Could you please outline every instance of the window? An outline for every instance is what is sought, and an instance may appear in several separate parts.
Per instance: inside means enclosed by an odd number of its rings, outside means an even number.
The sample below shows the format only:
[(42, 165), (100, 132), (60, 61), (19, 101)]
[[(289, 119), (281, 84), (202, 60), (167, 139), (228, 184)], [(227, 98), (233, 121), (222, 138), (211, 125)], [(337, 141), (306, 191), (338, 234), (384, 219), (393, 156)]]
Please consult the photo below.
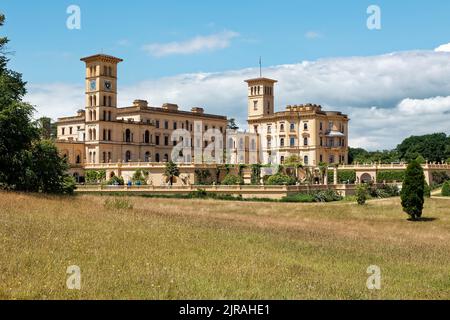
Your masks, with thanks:
[(147, 162), (151, 162), (151, 156), (150, 152), (147, 151), (144, 156), (144, 161)]
[(177, 123), (175, 120), (173, 123), (173, 129), (176, 130), (177, 128)]
[(150, 134), (148, 130), (146, 130), (144, 136), (144, 143), (150, 143)]
[(156, 162), (160, 162), (160, 157), (159, 153), (156, 153), (155, 156), (155, 160)]
[(125, 162), (130, 162), (131, 160), (131, 151), (126, 151), (125, 158)]
[(255, 111), (258, 109), (258, 105), (257, 107), (258, 101), (253, 101), (254, 106), (253, 104), (253, 106)]
[(284, 147), (284, 138), (281, 138), (280, 141), (280, 147)]
[(280, 163), (283, 164), (284, 164), (285, 158), (286, 157), (282, 156), (280, 158)]
[(280, 125), (280, 131), (283, 132), (284, 132), (284, 125), (282, 122)]
[(308, 130), (308, 123), (305, 122), (304, 125), (304, 130)]
[(319, 158), (320, 160), (318, 161), (323, 162), (323, 156), (321, 153)]
[(164, 145), (167, 146), (169, 145), (169, 138), (170, 137), (166, 136), (164, 138)]
[(169, 129), (169, 122), (166, 120), (164, 123), (164, 127), (165, 129)]
[(69, 134), (72, 134), (72, 127), (69, 127)]
[(329, 158), (329, 163), (334, 163), (335, 162), (334, 155), (330, 155)]
[(209, 130), (208, 129), (208, 125), (205, 125), (205, 131)]
[(126, 129), (125, 134), (125, 142), (131, 142), (131, 133), (130, 129)]
[(108, 98), (108, 106), (111, 107), (112, 105), (112, 99), (110, 95)]
[(295, 131), (295, 123), (290, 123), (290, 131)]
[(78, 165), (81, 161), (81, 159), (80, 155), (77, 155), (76, 158), (76, 162)]
[(156, 135), (155, 138), (156, 141), (155, 142), (156, 145), (160, 145), (160, 136), (158, 135)]
[(271, 125), (268, 125), (267, 129), (267, 133), (271, 133)]
[(296, 138), (292, 137), (290, 139), (290, 146), (293, 147), (295, 146), (295, 139)]
[(320, 146), (323, 146), (323, 139), (324, 138), (320, 137)]
[(304, 157), (304, 164), (307, 165), (309, 164), (309, 158), (306, 154)]
[(103, 106), (106, 106), (107, 104), (107, 97), (105, 96), (103, 96)]
[(306, 136), (304, 139), (304, 146), (308, 146), (308, 139)]
[(168, 162), (169, 161), (169, 157), (168, 154), (164, 154), (164, 162)]
[(156, 128), (160, 128), (160, 121), (158, 120), (156, 120), (155, 125)]
[(319, 127), (320, 131), (324, 130), (323, 129), (323, 124), (324, 123), (320, 122)]

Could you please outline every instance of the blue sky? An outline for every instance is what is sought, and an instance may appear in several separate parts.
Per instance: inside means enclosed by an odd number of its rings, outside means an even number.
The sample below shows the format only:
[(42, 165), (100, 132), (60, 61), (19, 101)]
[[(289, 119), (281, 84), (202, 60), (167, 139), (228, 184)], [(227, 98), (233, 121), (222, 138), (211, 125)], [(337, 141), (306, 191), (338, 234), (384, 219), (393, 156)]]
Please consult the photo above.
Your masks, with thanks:
[[(29, 81), (78, 81), (81, 71), (79, 57), (102, 51), (125, 58), (121, 75), (122, 84), (128, 84), (140, 79), (195, 72), (214, 72), (255, 66), (258, 62), (258, 56), (263, 55), (263, 65), (276, 65), (328, 57), (372, 55), (395, 51), (418, 49), (431, 49), (448, 40), (450, 2), (446, 1), (301, 1), (297, 0), (265, 1), (118, 1), (49, 1), (2, 0), (1, 10), (5, 12), (8, 20), (4, 32), (11, 38), (10, 48), (16, 52), (11, 65), (22, 72)], [(147, 44), (189, 40), (196, 36), (206, 36), (230, 30), (238, 34), (227, 48), (186, 55), (174, 55), (162, 57), (151, 56), (142, 48)], [(382, 8), (382, 30), (372, 32), (366, 28), (367, 6), (376, 3)], [(66, 9), (71, 3), (81, 7), (81, 30), (69, 30), (65, 27)], [(318, 35), (312, 39), (305, 36), (309, 31)]]
[[(55, 118), (72, 113), (82, 107), (84, 70), (79, 57), (101, 52), (124, 58), (119, 70), (119, 102), (123, 107), (136, 98), (145, 98), (153, 105), (169, 102), (178, 103), (184, 110), (196, 105), (204, 106), (207, 110), (237, 118), (241, 127), (245, 127), (246, 100), (245, 78), (258, 75), (258, 58), (262, 56), (265, 75), (279, 79), (276, 102), (278, 111), (288, 104), (319, 103), (328, 109), (337, 109), (348, 113), (352, 119), (350, 140), (353, 145), (374, 149), (392, 147), (410, 134), (425, 133), (435, 130), (450, 132), (450, 44), (437, 52), (435, 48), (450, 43), (450, 1), (367, 1), (361, 0), (331, 1), (252, 0), (240, 1), (106, 1), (102, 0), (44, 1), (3, 0), (0, 9), (6, 15), (7, 23), (0, 31), (10, 38), (9, 50), (13, 51), (10, 66), (23, 74), (29, 85), (28, 101), (36, 105), (38, 112)], [(66, 8), (73, 3), (81, 8), (81, 30), (68, 30)], [(369, 30), (366, 25), (368, 6), (373, 4), (381, 8), (381, 30)], [(424, 108), (434, 116), (424, 117), (420, 114)]]

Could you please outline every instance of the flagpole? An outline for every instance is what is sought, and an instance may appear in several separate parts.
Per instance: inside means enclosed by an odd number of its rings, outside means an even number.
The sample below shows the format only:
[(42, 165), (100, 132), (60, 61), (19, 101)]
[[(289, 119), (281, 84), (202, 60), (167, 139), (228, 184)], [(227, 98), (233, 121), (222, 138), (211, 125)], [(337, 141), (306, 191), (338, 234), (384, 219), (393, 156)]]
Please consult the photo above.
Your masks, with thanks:
[(260, 72), (260, 78), (262, 78), (262, 66), (261, 55), (259, 60)]

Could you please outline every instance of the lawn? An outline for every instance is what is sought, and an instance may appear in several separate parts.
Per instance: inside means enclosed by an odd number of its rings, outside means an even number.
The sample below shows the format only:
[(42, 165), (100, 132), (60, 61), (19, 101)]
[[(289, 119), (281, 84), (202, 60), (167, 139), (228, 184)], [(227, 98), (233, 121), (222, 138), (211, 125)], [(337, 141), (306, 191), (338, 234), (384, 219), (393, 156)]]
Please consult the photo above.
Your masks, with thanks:
[[(161, 199), (135, 197), (123, 198), (133, 204), (133, 209), (118, 209), (104, 205), (107, 197), (83, 195), (64, 197), (33, 195), (0, 192), (0, 299), (298, 299), (450, 299), (450, 199), (427, 199), (423, 222), (408, 222), (397, 199), (376, 200), (363, 207), (347, 202), (320, 204), (271, 203), (205, 200)], [(66, 285), (66, 268), (75, 264), (81, 268), (81, 290), (67, 290)], [(371, 264), (381, 267), (381, 290), (367, 290), (367, 269)]]

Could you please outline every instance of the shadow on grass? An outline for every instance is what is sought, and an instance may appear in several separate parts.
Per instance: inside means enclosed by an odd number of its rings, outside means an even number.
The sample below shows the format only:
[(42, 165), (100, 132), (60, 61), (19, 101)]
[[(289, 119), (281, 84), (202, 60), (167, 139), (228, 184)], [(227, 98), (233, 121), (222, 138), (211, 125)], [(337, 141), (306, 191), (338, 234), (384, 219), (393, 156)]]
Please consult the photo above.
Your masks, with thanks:
[(432, 222), (440, 219), (436, 218), (430, 217), (422, 217), (417, 219), (408, 218), (410, 219), (406, 219), (411, 222)]

